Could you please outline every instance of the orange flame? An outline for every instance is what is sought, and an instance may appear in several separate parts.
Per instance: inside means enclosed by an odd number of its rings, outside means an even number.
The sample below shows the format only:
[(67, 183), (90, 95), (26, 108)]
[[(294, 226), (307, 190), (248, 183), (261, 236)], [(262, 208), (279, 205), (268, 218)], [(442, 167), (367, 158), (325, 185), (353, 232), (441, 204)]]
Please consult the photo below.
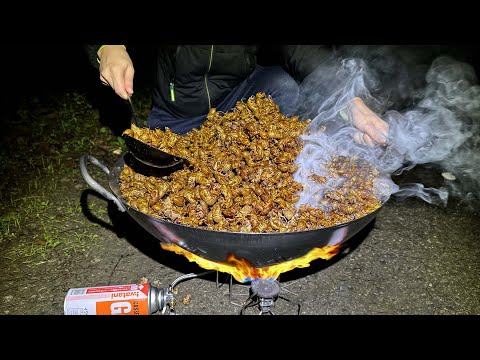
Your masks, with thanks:
[(246, 260), (241, 258), (237, 258), (234, 254), (230, 254), (227, 258), (227, 262), (215, 262), (205, 259), (186, 250), (177, 245), (173, 244), (161, 243), (162, 249), (174, 252), (177, 254), (185, 256), (190, 262), (195, 262), (201, 267), (208, 270), (215, 270), (230, 274), (238, 281), (242, 283), (261, 278), (272, 279), (276, 279), (281, 273), (289, 271), (295, 268), (304, 268), (309, 266), (311, 261), (321, 258), (327, 261), (338, 254), (342, 245), (327, 246), (320, 248), (314, 248), (304, 256), (278, 264), (262, 268), (257, 268), (252, 265)]

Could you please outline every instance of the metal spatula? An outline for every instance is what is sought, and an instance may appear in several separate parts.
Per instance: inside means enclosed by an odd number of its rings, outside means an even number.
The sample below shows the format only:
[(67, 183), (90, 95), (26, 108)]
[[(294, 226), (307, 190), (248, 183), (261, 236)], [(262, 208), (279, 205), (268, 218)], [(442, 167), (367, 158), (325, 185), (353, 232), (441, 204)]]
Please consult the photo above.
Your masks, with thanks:
[[(181, 162), (186, 160), (163, 151), (133, 137), (126, 134), (121, 134), (129, 151), (136, 159), (148, 166), (159, 168), (169, 168), (175, 166)], [(132, 115), (132, 124), (134, 124), (138, 127), (141, 127), (135, 108), (130, 97), (128, 99)]]

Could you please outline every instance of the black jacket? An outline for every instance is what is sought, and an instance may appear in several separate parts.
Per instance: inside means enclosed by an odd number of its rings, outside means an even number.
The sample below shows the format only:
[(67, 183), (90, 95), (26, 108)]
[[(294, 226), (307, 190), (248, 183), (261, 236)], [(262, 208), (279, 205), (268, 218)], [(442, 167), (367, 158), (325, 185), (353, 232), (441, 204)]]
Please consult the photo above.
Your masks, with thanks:
[[(258, 45), (170, 45), (172, 46), (158, 46), (155, 70), (156, 79), (152, 96), (152, 102), (155, 106), (165, 109), (177, 117), (191, 117), (201, 114), (206, 114), (211, 107), (216, 107), (231, 90), (253, 72), (257, 63)], [(283, 66), (299, 83), (315, 69), (318, 64), (329, 57), (332, 49), (323, 45), (280, 45), (276, 48), (277, 64)], [(96, 54), (100, 45), (86, 45), (92, 65), (98, 67)]]

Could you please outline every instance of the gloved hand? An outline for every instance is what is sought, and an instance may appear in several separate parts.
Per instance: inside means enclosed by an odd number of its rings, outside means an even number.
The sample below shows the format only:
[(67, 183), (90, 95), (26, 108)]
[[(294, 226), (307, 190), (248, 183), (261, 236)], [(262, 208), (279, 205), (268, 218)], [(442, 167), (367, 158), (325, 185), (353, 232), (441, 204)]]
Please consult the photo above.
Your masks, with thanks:
[(98, 59), (100, 60), (100, 79), (104, 85), (109, 85), (121, 98), (126, 99), (133, 94), (133, 87), (134, 69), (132, 61), (128, 53), (123, 45), (108, 45), (97, 52)]
[(360, 144), (373, 146), (374, 145), (385, 145), (388, 137), (389, 125), (371, 110), (367, 107), (361, 98), (357, 97), (351, 100), (347, 106), (346, 111), (348, 117), (352, 122), (353, 126), (359, 131), (353, 135), (354, 141)]

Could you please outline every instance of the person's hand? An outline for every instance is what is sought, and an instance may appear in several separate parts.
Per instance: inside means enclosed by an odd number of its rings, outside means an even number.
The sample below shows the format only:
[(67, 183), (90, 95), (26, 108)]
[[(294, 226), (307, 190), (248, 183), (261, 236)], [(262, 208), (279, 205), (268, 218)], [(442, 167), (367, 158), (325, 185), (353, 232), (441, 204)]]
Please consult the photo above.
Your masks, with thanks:
[(364, 102), (358, 96), (350, 101), (347, 107), (348, 117), (351, 119), (354, 126), (358, 131), (353, 137), (354, 141), (360, 144), (367, 145), (385, 145), (388, 137), (389, 125), (366, 106)]
[(100, 50), (97, 54), (100, 61), (100, 79), (103, 84), (111, 86), (112, 88), (121, 98), (126, 99), (133, 94), (133, 87), (134, 69), (132, 61), (124, 46), (120, 45), (108, 45)]

